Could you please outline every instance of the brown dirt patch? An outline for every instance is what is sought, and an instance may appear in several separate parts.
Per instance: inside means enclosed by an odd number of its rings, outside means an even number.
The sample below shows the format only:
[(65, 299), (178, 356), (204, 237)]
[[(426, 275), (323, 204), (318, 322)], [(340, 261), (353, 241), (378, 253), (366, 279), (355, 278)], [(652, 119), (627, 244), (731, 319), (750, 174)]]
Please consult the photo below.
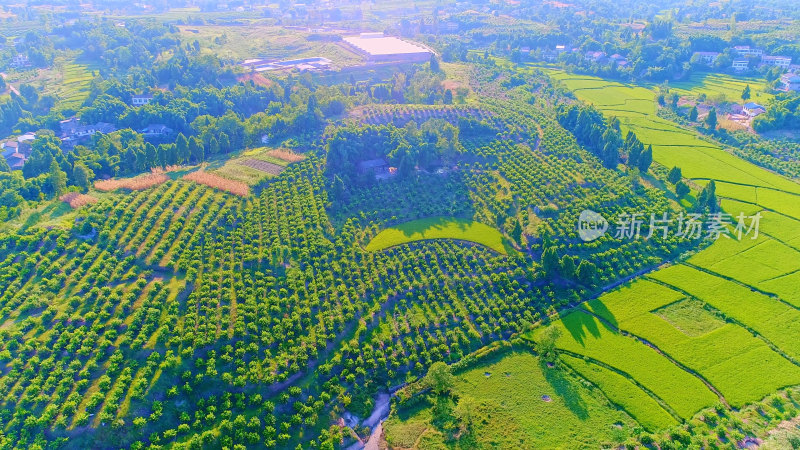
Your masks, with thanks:
[(274, 83), (270, 80), (259, 73), (246, 73), (248, 74), (243, 74), (237, 77), (237, 81), (244, 83), (248, 81), (252, 81), (255, 85), (263, 87), (271, 87)]
[(265, 161), (254, 159), (246, 159), (242, 161), (241, 160), (240, 164), (260, 171), (274, 175), (279, 175), (284, 169), (284, 167), (276, 164)]

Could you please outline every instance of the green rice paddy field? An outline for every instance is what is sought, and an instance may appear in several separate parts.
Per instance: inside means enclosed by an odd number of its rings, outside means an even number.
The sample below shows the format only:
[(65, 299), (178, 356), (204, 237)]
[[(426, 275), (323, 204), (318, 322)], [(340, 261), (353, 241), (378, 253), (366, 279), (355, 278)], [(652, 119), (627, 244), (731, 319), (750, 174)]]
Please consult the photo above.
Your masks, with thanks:
[[(736, 157), (714, 143), (656, 115), (654, 89), (550, 70), (551, 76), (563, 82), (579, 99), (593, 104), (605, 114), (619, 117), (625, 130), (633, 130), (645, 144), (653, 144), (655, 161), (667, 167), (680, 166), (685, 176), (702, 185), (713, 179), (724, 210), (732, 215), (761, 213), (758, 237), (751, 234), (740, 240), (724, 237), (682, 263), (663, 268), (569, 311), (552, 325), (562, 331), (556, 342), (562, 361), (594, 385), (647, 429), (661, 428), (689, 418), (706, 408), (720, 403), (735, 408), (761, 400), (782, 388), (800, 384), (800, 280), (800, 185)], [(671, 86), (688, 95), (741, 92), (744, 81), (728, 77), (706, 76)], [(534, 341), (541, 339), (543, 328), (526, 335)]]

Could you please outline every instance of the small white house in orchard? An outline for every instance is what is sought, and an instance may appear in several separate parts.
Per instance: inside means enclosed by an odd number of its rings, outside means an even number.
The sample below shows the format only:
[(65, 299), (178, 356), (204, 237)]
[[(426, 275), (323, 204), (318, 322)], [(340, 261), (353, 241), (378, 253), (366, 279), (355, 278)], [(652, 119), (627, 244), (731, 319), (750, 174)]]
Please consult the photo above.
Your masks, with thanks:
[(133, 95), (132, 98), (131, 102), (132, 106), (136, 107), (137, 106), (143, 106), (148, 104), (153, 100), (153, 96), (151, 95), (146, 94), (144, 95)]
[(766, 108), (761, 105), (753, 102), (745, 103), (742, 109), (743, 112), (751, 117), (757, 116), (766, 112)]
[(263, 134), (261, 137), (261, 143), (265, 145), (269, 143), (269, 135), (267, 134)]

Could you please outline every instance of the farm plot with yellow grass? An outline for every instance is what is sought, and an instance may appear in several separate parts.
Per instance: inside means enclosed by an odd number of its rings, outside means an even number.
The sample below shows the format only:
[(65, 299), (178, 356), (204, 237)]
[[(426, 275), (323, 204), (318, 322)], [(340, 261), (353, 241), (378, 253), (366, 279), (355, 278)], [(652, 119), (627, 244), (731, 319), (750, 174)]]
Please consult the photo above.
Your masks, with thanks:
[(227, 179), (250, 186), (254, 186), (264, 181), (279, 175), (290, 163), (304, 160), (305, 156), (286, 149), (274, 149), (260, 148), (246, 151), (237, 157), (226, 161), (221, 166), (214, 168), (213, 164), (208, 172)]
[(372, 239), (366, 247), (367, 251), (377, 251), (403, 244), (424, 240), (437, 239), (452, 239), (471, 242), (482, 245), (503, 254), (508, 254), (507, 245), (502, 235), (497, 229), (481, 223), (463, 219), (442, 217), (414, 220), (385, 229)]

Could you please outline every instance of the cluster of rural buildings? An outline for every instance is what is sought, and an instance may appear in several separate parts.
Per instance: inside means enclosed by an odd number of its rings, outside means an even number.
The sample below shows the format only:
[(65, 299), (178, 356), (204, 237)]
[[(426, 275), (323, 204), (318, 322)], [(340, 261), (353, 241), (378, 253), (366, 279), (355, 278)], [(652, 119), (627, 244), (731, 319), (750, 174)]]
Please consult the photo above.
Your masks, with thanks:
[[(72, 148), (79, 144), (86, 143), (93, 135), (111, 133), (117, 130), (116, 126), (110, 123), (100, 122), (94, 124), (82, 125), (76, 116), (59, 122), (59, 137), (64, 148)], [(36, 134), (31, 132), (0, 142), (0, 154), (6, 161), (12, 170), (22, 169), (25, 163), (32, 153), (32, 143), (37, 138)], [(138, 131), (147, 139), (157, 139), (172, 135), (174, 130), (163, 124), (151, 124)]]
[(95, 124), (85, 125), (81, 125), (78, 117), (72, 117), (68, 119), (60, 121), (60, 136), (62, 143), (65, 147), (72, 147), (88, 140), (89, 138), (97, 133), (104, 134), (110, 133), (116, 131), (116, 127), (111, 123), (99, 122)]
[[(792, 65), (792, 57), (779, 55), (768, 55), (760, 48), (748, 46), (735, 46), (732, 50), (736, 56), (732, 61), (731, 68), (739, 73), (748, 70), (754, 65), (758, 67), (777, 67), (788, 72), (781, 77), (779, 88), (786, 91), (800, 91), (800, 65)], [(707, 65), (713, 65), (722, 54), (719, 52), (709, 52), (695, 52), (692, 59)]]
[(26, 160), (30, 157), (32, 150), (31, 144), (35, 140), (36, 136), (35, 133), (27, 133), (0, 143), (0, 154), (6, 161), (12, 170), (22, 169)]
[[(404, 63), (419, 63), (429, 61), (433, 52), (420, 44), (391, 36), (387, 36), (380, 32), (368, 32), (350, 36), (343, 36), (341, 45), (362, 57), (367, 64)], [(257, 58), (249, 59), (242, 62), (240, 66), (255, 72), (290, 70), (301, 72), (313, 72), (326, 71), (332, 68), (332, 61), (323, 57), (310, 57), (301, 59), (283, 60)]]
[(331, 61), (323, 57), (312, 57), (307, 58), (279, 61), (281, 60), (257, 58), (246, 60), (240, 65), (245, 68), (257, 72), (288, 70), (295, 70), (301, 72), (313, 72), (330, 70), (331, 65)]

